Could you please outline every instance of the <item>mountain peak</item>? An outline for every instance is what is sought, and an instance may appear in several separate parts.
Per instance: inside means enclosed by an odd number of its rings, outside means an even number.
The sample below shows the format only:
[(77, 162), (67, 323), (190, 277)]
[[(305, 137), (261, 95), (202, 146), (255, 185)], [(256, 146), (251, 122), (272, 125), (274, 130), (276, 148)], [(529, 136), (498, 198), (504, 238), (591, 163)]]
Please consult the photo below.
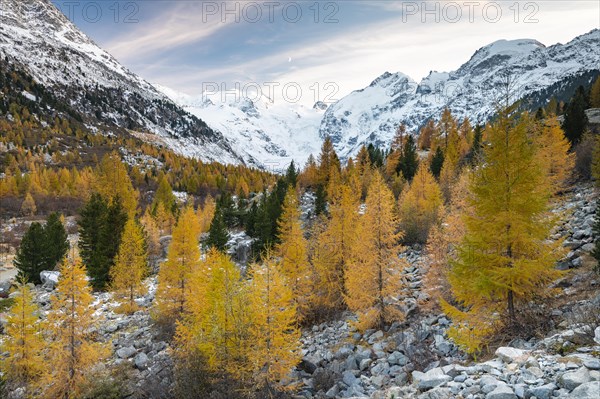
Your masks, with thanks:
[(383, 87), (387, 87), (391, 85), (400, 81), (410, 82), (413, 80), (409, 76), (404, 74), (400, 72), (392, 73), (386, 71), (381, 75), (371, 82), (370, 87), (378, 86)]

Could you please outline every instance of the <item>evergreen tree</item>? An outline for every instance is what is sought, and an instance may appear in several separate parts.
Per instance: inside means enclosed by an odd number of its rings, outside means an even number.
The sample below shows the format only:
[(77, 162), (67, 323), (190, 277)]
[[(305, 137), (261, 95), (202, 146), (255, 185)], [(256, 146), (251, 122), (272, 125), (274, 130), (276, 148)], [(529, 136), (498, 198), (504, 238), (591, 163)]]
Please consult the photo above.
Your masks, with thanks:
[(229, 234), (220, 209), (218, 204), (215, 212), (214, 217), (210, 226), (209, 235), (206, 241), (206, 247), (213, 247), (222, 252), (225, 252), (227, 249), (227, 243), (229, 240)]
[(413, 177), (416, 172), (419, 162), (416, 146), (414, 142), (414, 139), (410, 134), (406, 139), (403, 150), (402, 156), (399, 163), (399, 172), (401, 172), (405, 180), (408, 181), (412, 180)]
[(98, 250), (102, 253), (98, 256), (102, 261), (97, 269), (88, 268), (88, 272), (92, 280), (92, 286), (96, 289), (105, 289), (110, 280), (110, 270), (114, 264), (121, 242), (121, 237), (128, 218), (125, 210), (121, 204), (120, 197), (116, 196), (107, 208), (105, 216), (102, 219), (103, 223), (99, 233), (99, 237)]
[(100, 194), (94, 193), (81, 211), (79, 224), (80, 228), (80, 235), (79, 244), (81, 256), (85, 264), (94, 289), (104, 289), (109, 280), (109, 271), (114, 262), (120, 244), (121, 236), (127, 217), (117, 195), (110, 206)]
[(435, 153), (431, 160), (430, 166), (430, 170), (433, 175), (435, 178), (439, 178), (443, 165), (444, 161), (444, 153), (441, 147), (437, 146)]
[(46, 246), (46, 239), (44, 229), (41, 224), (37, 222), (33, 222), (25, 233), (23, 237), (15, 258), (13, 262), (18, 271), (18, 278), (22, 281), (28, 281), (37, 284), (41, 284), (40, 272), (46, 270), (47, 262), (47, 258), (44, 253)]
[(253, 201), (251, 206), (245, 217), (244, 226), (245, 226), (246, 234), (252, 237), (256, 236), (256, 225), (258, 214), (258, 208), (257, 201)]
[(294, 161), (292, 160), (286, 171), (285, 178), (286, 181), (290, 186), (295, 187), (297, 183), (298, 177), (298, 171), (295, 166)]
[(14, 301), (7, 315), (3, 338), (0, 350), (9, 355), (0, 359), (0, 366), (12, 390), (22, 386), (25, 390), (25, 397), (30, 397), (32, 389), (37, 383), (45, 368), (44, 364), (43, 351), (45, 344), (40, 330), (40, 323), (38, 315), (39, 309), (35, 302), (34, 296), (27, 284), (22, 282), (18, 285)]
[(540, 121), (546, 118), (545, 117), (545, 112), (543, 108), (541, 107), (540, 106), (536, 112), (535, 117), (536, 120)]
[(565, 132), (565, 135), (572, 145), (573, 146), (579, 143), (588, 124), (588, 119), (585, 111), (588, 105), (588, 101), (583, 86), (579, 86), (566, 108), (564, 116), (564, 120), (562, 127)]
[(101, 233), (104, 229), (105, 220), (108, 207), (107, 203), (100, 194), (94, 193), (80, 212), (79, 229), (80, 236), (79, 241), (80, 254), (91, 276), (92, 270), (101, 270), (106, 268), (102, 265), (106, 262), (104, 258), (104, 252), (100, 247), (100, 239)]
[(121, 308), (125, 313), (133, 313), (136, 309), (135, 296), (143, 294), (143, 278), (148, 274), (147, 255), (142, 227), (132, 218), (127, 221), (123, 231), (121, 243), (116, 258), (114, 266), (110, 268), (111, 287), (122, 301)]
[(319, 216), (317, 215), (325, 214), (327, 210), (326, 194), (323, 185), (318, 184), (316, 191), (315, 204), (315, 215)]
[(46, 265), (46, 270), (53, 270), (57, 264), (61, 262), (66, 255), (69, 249), (68, 235), (58, 213), (53, 213), (49, 215), (44, 228), (45, 244), (44, 254), (46, 257), (45, 261)]
[(237, 217), (236, 213), (235, 204), (232, 197), (228, 192), (224, 192), (217, 200), (215, 213), (220, 213), (222, 221), (224, 222), (226, 226), (231, 228), (236, 226), (237, 222)]
[(477, 124), (474, 130), (473, 141), (471, 147), (467, 155), (467, 159), (473, 166), (479, 159), (481, 154), (483, 134), (483, 129), (481, 125)]
[(514, 119), (504, 110), (487, 132), (489, 143), (484, 150), (485, 163), (474, 171), (475, 175), (470, 186), (472, 213), (465, 215), (466, 233), (458, 250), (457, 260), (453, 263), (449, 277), (454, 297), (467, 311), (462, 311), (443, 302), (444, 309), (454, 320), (455, 326), (451, 331), (452, 337), (470, 352), (478, 350), (495, 324), (502, 321), (493, 318), (498, 314), (506, 313), (509, 327), (517, 324), (518, 305), (528, 301), (535, 295), (543, 295), (547, 284), (560, 274), (553, 268), (558, 257), (555, 245), (546, 241), (551, 227), (547, 213), (550, 193), (550, 185), (536, 155), (536, 149), (529, 136), (530, 118)]
[(79, 397), (88, 378), (88, 373), (108, 353), (100, 343), (94, 342), (92, 335), (96, 322), (92, 305), (93, 297), (89, 286), (86, 281), (85, 270), (80, 261), (77, 259), (64, 261), (60, 269), (60, 276), (52, 302), (48, 318), (49, 347), (46, 361), (53, 367), (46, 367), (46, 373), (44, 377), (47, 387), (44, 393), (45, 397), (72, 399)]

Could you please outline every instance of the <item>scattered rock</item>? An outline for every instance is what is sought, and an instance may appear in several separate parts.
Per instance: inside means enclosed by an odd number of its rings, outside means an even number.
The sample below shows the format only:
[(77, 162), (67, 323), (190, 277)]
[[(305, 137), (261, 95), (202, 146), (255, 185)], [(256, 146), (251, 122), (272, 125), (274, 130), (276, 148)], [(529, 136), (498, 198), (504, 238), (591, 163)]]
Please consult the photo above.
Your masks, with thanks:
[(486, 395), (486, 399), (517, 399), (517, 397), (514, 392), (512, 388), (505, 384), (501, 384), (492, 391)]
[(590, 375), (588, 369), (583, 367), (574, 372), (568, 372), (564, 374), (560, 377), (558, 381), (560, 386), (570, 391), (573, 390), (580, 385), (585, 383), (590, 382)]
[(434, 368), (424, 373), (417, 371), (413, 371), (412, 375), (413, 379), (413, 383), (416, 384), (419, 389), (424, 391), (444, 384), (452, 380), (450, 376), (446, 375), (441, 368)]
[(582, 384), (573, 390), (569, 395), (569, 399), (595, 399), (600, 398), (600, 383), (596, 381), (597, 382), (589, 382)]
[(122, 359), (126, 359), (130, 358), (134, 355), (136, 354), (137, 350), (132, 346), (128, 346), (120, 349), (118, 349), (116, 353), (118, 357)]
[(140, 370), (145, 370), (147, 367), (149, 360), (148, 356), (144, 352), (140, 352), (135, 356), (134, 361), (136, 367)]
[(501, 347), (496, 350), (495, 355), (499, 358), (506, 363), (524, 363), (527, 359), (529, 355), (529, 351), (524, 350), (510, 347)]

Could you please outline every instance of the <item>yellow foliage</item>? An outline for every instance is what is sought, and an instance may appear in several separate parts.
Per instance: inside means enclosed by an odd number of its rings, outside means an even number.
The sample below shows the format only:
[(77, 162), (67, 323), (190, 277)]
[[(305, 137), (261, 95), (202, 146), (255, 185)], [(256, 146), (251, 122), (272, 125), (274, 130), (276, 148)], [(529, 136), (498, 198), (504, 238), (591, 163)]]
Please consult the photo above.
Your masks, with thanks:
[(399, 205), (400, 219), (401, 227), (405, 234), (404, 239), (409, 242), (425, 242), (427, 238), (430, 228), (437, 220), (440, 208), (443, 204), (441, 191), (437, 183), (431, 174), (425, 162), (421, 162), (411, 184), (405, 189), (400, 198)]
[(21, 213), (25, 216), (32, 216), (36, 214), (37, 208), (34, 200), (31, 194), (28, 192), (26, 195), (24, 200), (21, 206)]
[(115, 263), (110, 269), (111, 287), (115, 292), (117, 297), (122, 301), (121, 305), (125, 313), (132, 313), (136, 311), (137, 307), (135, 301), (135, 297), (144, 293), (143, 279), (148, 273), (147, 257), (145, 246), (143, 233), (140, 225), (133, 219), (128, 219), (125, 225)]
[(197, 214), (200, 226), (200, 233), (204, 233), (208, 232), (211, 223), (214, 217), (215, 210), (216, 208), (216, 204), (214, 200), (210, 195), (205, 200), (203, 205), (198, 207)]
[(78, 397), (91, 369), (103, 358), (107, 355), (107, 351), (101, 343), (95, 341), (91, 331), (96, 322), (92, 306), (93, 298), (90, 287), (87, 282), (85, 271), (79, 259), (65, 260), (60, 268), (60, 276), (47, 320), (49, 339), (48, 355), (46, 365), (51, 363), (52, 367), (46, 367), (46, 373), (44, 377), (47, 387), (44, 393), (44, 397), (69, 399)]
[(25, 387), (25, 396), (28, 397), (31, 391), (35, 386), (46, 367), (44, 365), (43, 350), (45, 346), (38, 315), (39, 308), (34, 302), (34, 297), (28, 285), (22, 282), (17, 288), (18, 293), (14, 298), (14, 302), (7, 315), (4, 335), (0, 351), (8, 353), (7, 357), (0, 358), (0, 365), (6, 379), (11, 385), (21, 386)]
[(135, 213), (137, 208), (139, 193), (133, 187), (126, 168), (117, 152), (113, 151), (112, 153), (108, 153), (103, 157), (96, 170), (96, 175), (95, 190), (106, 198), (108, 198), (112, 201), (118, 195), (121, 200), (123, 206), (131, 219)]
[(464, 216), (466, 233), (458, 249), (457, 259), (453, 262), (449, 278), (454, 296), (465, 308), (470, 309), (468, 317), (462, 319), (473, 328), (479, 328), (476, 323), (486, 318), (490, 308), (498, 309), (500, 303), (504, 302), (509, 324), (517, 323), (517, 306), (547, 291), (547, 285), (561, 274), (553, 266), (560, 257), (559, 244), (550, 243), (546, 240), (553, 223), (548, 211), (551, 188), (548, 175), (540, 163), (535, 146), (528, 136), (531, 121), (527, 116), (514, 121), (505, 110), (487, 132), (489, 143), (484, 150), (484, 164), (475, 170), (470, 186), (472, 213)]
[(300, 331), (297, 326), (296, 315), (296, 307), (293, 300), (293, 294), (284, 275), (278, 271), (276, 264), (268, 255), (262, 265), (253, 265), (251, 269), (250, 293), (249, 300), (252, 316), (252, 324), (250, 328), (250, 338), (249, 359), (253, 373), (253, 379), (258, 386), (269, 386), (287, 381), (293, 368), (299, 363), (302, 357), (300, 350)]
[(557, 116), (553, 116), (540, 122), (534, 133), (534, 138), (537, 149), (537, 154), (539, 158), (539, 163), (542, 167), (547, 175), (551, 188), (554, 193), (560, 190), (569, 176), (574, 165), (574, 154), (569, 153), (570, 147), (570, 143), (566, 138), (558, 120)]
[(182, 211), (178, 222), (173, 230), (172, 239), (168, 249), (167, 259), (161, 266), (158, 276), (158, 285), (156, 297), (156, 308), (159, 318), (172, 319), (177, 319), (184, 310), (186, 296), (190, 288), (188, 284), (190, 277), (197, 272), (200, 261), (200, 252), (198, 240), (199, 224), (193, 208), (189, 206)]
[(358, 212), (359, 208), (358, 198), (347, 185), (340, 185), (337, 195), (332, 198), (329, 207), (331, 218), (326, 227), (319, 235), (312, 259), (313, 265), (317, 274), (315, 292), (319, 293), (315, 297), (320, 306), (331, 309), (340, 308), (343, 304), (344, 282), (344, 275), (347, 265), (353, 258), (353, 248), (358, 238), (357, 233), (359, 216)]
[(288, 189), (285, 197), (281, 216), (278, 221), (280, 243), (275, 247), (275, 253), (280, 259), (279, 269), (287, 279), (292, 290), (294, 301), (297, 307), (299, 318), (301, 321), (307, 315), (312, 288), (309, 264), (308, 262), (307, 241), (304, 237), (304, 231), (301, 225), (299, 203), (296, 190), (291, 185)]
[(406, 265), (405, 261), (399, 259), (398, 254), (403, 250), (399, 244), (402, 234), (398, 232), (398, 219), (395, 208), (395, 199), (379, 172), (375, 172), (366, 198), (366, 211), (360, 220), (360, 239), (355, 241), (352, 249), (354, 256), (347, 266), (345, 274), (345, 282), (346, 292), (344, 298), (349, 308), (358, 314), (359, 318), (358, 327), (363, 330), (374, 327), (382, 328), (385, 324), (397, 320), (402, 320), (404, 316), (398, 305), (398, 296), (404, 285), (401, 275), (402, 270)]

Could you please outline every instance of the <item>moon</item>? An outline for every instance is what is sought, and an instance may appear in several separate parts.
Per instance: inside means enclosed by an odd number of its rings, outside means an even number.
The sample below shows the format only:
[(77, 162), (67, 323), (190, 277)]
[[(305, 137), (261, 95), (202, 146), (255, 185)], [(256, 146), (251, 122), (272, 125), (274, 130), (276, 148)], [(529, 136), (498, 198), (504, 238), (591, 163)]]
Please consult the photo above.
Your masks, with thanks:
[(288, 63), (291, 63), (292, 61), (292, 57), (289, 57), (288, 59)]

